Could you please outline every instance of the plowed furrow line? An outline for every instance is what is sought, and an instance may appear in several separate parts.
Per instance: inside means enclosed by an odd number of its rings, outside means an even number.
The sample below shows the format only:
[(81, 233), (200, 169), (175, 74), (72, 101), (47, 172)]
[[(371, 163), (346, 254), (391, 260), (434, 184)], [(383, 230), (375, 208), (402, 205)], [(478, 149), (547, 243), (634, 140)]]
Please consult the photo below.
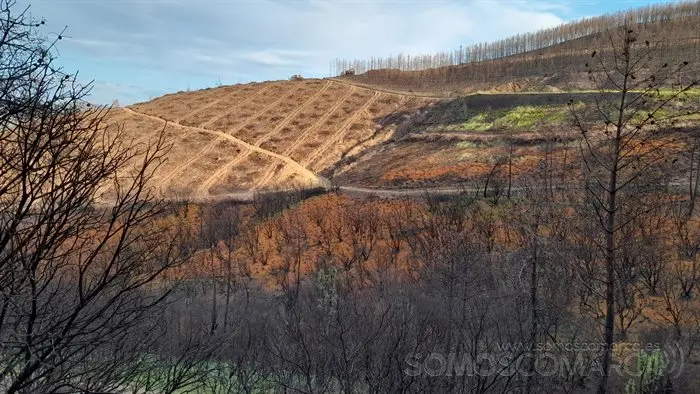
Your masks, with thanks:
[(209, 190), (215, 183), (224, 178), (224, 177), (229, 170), (239, 163), (253, 151), (247, 150), (249, 151), (242, 152), (238, 157), (231, 161), (225, 164), (215, 171), (213, 175), (205, 180), (193, 193), (195, 196), (204, 197), (209, 194)]
[(375, 92), (374, 96), (372, 97), (349, 117), (337, 132), (332, 136), (321, 146), (309, 155), (302, 163), (302, 165), (307, 166), (315, 160), (333, 144), (337, 142), (346, 132), (349, 128), (365, 110), (377, 100), (380, 96), (382, 92)]
[(262, 87), (259, 91), (245, 99), (235, 104), (230, 108), (226, 111), (219, 115), (201, 124), (200, 127), (206, 128), (208, 126), (229, 115), (238, 108), (242, 105), (247, 103), (256, 98), (269, 89), (273, 85), (268, 85)]
[(172, 170), (154, 186), (164, 193), (170, 181), (178, 174), (183, 171), (205, 155), (215, 148), (217, 144), (223, 140), (222, 138), (216, 138), (211, 142), (201, 149), (188, 160), (182, 163)]
[[(330, 87), (331, 83), (329, 80), (321, 89), (279, 123), (274, 129), (257, 140), (254, 144), (254, 146), (259, 146), (266, 141), (272, 136), (276, 134), (286, 126), (287, 126), (292, 119), (308, 107), (312, 103), (325, 91)], [(223, 166), (201, 185), (195, 190), (195, 195), (202, 195), (207, 194), (209, 189), (214, 183), (222, 178), (231, 168), (239, 163), (249, 156), (252, 151), (248, 150), (235, 159)]]
[(272, 136), (276, 134), (289, 124), (292, 119), (302, 111), (306, 109), (312, 103), (326, 90), (330, 87), (331, 82), (327, 82), (322, 89), (321, 89), (305, 102), (294, 111), (286, 117), (269, 133), (259, 139), (256, 143), (258, 146), (268, 139)]
[(250, 144), (229, 134), (216, 130), (207, 129), (200, 127), (195, 127), (187, 126), (170, 122), (162, 118), (137, 112), (131, 109), (125, 109), (132, 113), (149, 118), (158, 120), (165, 123), (188, 130), (195, 131), (200, 131), (206, 133), (212, 134), (218, 137), (226, 139), (243, 148), (251, 150), (280, 160), (291, 167), (311, 184), (325, 186), (328, 181), (317, 175), (290, 158), (264, 149)]
[[(294, 95), (301, 87), (297, 86), (286, 94), (282, 96), (259, 111), (245, 119), (242, 123), (232, 129), (226, 131), (227, 133), (234, 134), (241, 130), (256, 118), (274, 108), (286, 99)], [(200, 127), (205, 128), (204, 125)]]
[[(222, 102), (229, 99), (238, 92), (233, 92), (220, 98), (212, 101), (178, 118), (173, 122), (180, 123), (190, 117), (193, 116)], [(259, 92), (253, 93), (255, 94), (260, 93)], [(233, 107), (235, 108), (238, 104)], [(245, 101), (246, 99), (242, 100)]]
[[(250, 149), (242, 153), (239, 156), (223, 166), (216, 171), (199, 186), (195, 191), (194, 195), (206, 195), (210, 187), (223, 178), (229, 169), (246, 159), (252, 152)], [(247, 119), (241, 124), (228, 132), (234, 134), (243, 128), (252, 120), (273, 108), (286, 99), (290, 97), (300, 89), (300, 86), (298, 86), (263, 109)], [(253, 146), (258, 147), (272, 135), (278, 131), (276, 127), (270, 132), (264, 135), (254, 142)], [(285, 120), (289, 118), (288, 116)]]
[[(281, 155), (288, 156), (305, 141), (308, 135), (323, 125), (334, 112), (338, 110), (343, 103), (354, 93), (356, 87), (351, 86), (346, 94), (339, 99), (328, 111), (313, 124), (302, 132), (297, 138)], [(257, 186), (257, 187), (261, 187), (271, 180), (272, 176), (274, 175), (275, 165), (271, 164), (267, 169)]]

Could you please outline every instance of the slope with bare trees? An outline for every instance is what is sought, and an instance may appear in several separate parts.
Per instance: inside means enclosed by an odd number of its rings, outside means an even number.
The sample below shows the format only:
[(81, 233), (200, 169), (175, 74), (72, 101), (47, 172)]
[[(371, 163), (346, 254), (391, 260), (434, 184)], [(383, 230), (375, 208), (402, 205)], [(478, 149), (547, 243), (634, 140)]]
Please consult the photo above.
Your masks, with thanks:
[(633, 25), (641, 40), (659, 41), (658, 59), (668, 56), (673, 57), (682, 54), (685, 58), (696, 59), (700, 54), (700, 37), (697, 27), (700, 16), (700, 1), (687, 1), (660, 5), (652, 5), (602, 16), (587, 18), (531, 33), (523, 34), (492, 42), (463, 46), (459, 50), (429, 55), (410, 55), (402, 54), (392, 57), (363, 60), (337, 60), (331, 63), (333, 75), (340, 75), (344, 70), (353, 69), (352, 75), (340, 76), (347, 80), (377, 87), (397, 90), (448, 94), (452, 92), (500, 89), (508, 91), (537, 90), (545, 86), (565, 90), (588, 88), (595, 88), (578, 66), (586, 62), (586, 58), (592, 50), (605, 51), (609, 49), (609, 38), (606, 31), (623, 25)]

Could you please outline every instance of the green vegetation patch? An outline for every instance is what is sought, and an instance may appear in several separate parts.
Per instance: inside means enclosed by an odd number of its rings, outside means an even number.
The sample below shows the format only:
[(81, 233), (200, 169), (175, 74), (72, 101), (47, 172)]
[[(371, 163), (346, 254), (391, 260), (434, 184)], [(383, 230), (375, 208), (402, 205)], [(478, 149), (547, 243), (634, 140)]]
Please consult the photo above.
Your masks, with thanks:
[(674, 97), (678, 97), (676, 98), (680, 100), (689, 99), (700, 99), (700, 88), (691, 88), (686, 91), (679, 94), (678, 90), (668, 88), (663, 89), (659, 89), (657, 97), (661, 99), (668, 99)]
[(493, 122), (488, 120), (488, 113), (480, 113), (472, 117), (464, 123), (460, 125), (460, 129), (464, 130), (475, 131), (486, 131), (493, 127)]
[(461, 149), (473, 149), (477, 148), (477, 144), (473, 143), (475, 142), (467, 141), (463, 141), (456, 144), (456, 148)]
[(529, 128), (541, 124), (558, 124), (562, 123), (566, 120), (569, 113), (567, 108), (563, 106), (519, 106), (507, 111), (502, 117), (494, 120), (494, 125), (510, 128)]
[(667, 122), (670, 121), (686, 121), (691, 122), (700, 121), (700, 111), (693, 109), (689, 110), (685, 108), (678, 108), (668, 107), (666, 108), (662, 108), (655, 111), (651, 111), (643, 110), (636, 113), (632, 116), (631, 120), (634, 124), (641, 122), (649, 117), (653, 117), (655, 121)]
[[(569, 124), (572, 118), (568, 105), (556, 104), (558, 105), (523, 105), (502, 109), (488, 109), (477, 111), (467, 109), (458, 115), (453, 115), (452, 120), (448, 122), (439, 122), (428, 127), (426, 131), (450, 131), (483, 132), (500, 129), (517, 130), (527, 130), (542, 126), (563, 126)], [(699, 121), (700, 117), (698, 113), (700, 106), (700, 90), (695, 88), (670, 101), (667, 106), (654, 114), (655, 120)], [(591, 103), (587, 104), (582, 101), (576, 101), (573, 107), (579, 115), (585, 117), (597, 111), (595, 105)], [(654, 94), (655, 101), (671, 98), (674, 93), (671, 89), (660, 90), (658, 96)], [(649, 111), (639, 111), (633, 115), (632, 122), (638, 122), (649, 116)]]
[(474, 131), (481, 132), (499, 128), (520, 129), (525, 129), (545, 124), (556, 125), (565, 123), (569, 119), (570, 115), (569, 109), (565, 105), (545, 106), (537, 106), (525, 105), (503, 110), (495, 110), (480, 112), (475, 114), (462, 123), (452, 125), (447, 127), (448, 130), (461, 131)]

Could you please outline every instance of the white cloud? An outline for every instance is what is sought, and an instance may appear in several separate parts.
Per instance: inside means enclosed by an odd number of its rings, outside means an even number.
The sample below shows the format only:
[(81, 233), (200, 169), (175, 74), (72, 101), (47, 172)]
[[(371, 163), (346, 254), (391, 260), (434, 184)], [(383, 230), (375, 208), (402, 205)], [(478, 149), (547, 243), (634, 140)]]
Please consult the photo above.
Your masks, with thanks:
[(303, 63), (305, 58), (312, 56), (312, 53), (307, 51), (293, 51), (277, 49), (267, 49), (265, 50), (261, 50), (244, 53), (239, 57), (243, 60), (246, 60), (263, 65), (275, 67), (286, 66), (301, 66)]
[[(33, 0), (32, 14), (47, 16), (49, 29), (60, 30), (65, 24), (69, 27), (64, 47), (72, 53), (129, 66), (159, 71), (166, 77), (169, 73), (235, 81), (244, 78), (265, 79), (286, 78), (290, 72), (313, 76), (327, 76), (329, 62), (336, 58), (367, 58), (371, 56), (386, 56), (403, 52), (414, 54), (456, 49), (459, 45), (492, 40), (561, 23), (562, 19), (555, 14), (558, 8), (550, 2), (501, 0), (449, 1), (445, 0), (423, 1), (264, 0), (130, 1)], [(95, 75), (99, 80), (109, 80), (109, 75)], [(128, 84), (133, 81), (122, 79), (119, 83)]]
[(119, 100), (120, 104), (137, 102), (146, 99), (154, 98), (160, 93), (140, 86), (123, 84), (106, 81), (94, 81), (92, 85), (92, 93), (87, 100), (97, 104), (103, 104), (107, 105), (112, 103), (115, 99)]

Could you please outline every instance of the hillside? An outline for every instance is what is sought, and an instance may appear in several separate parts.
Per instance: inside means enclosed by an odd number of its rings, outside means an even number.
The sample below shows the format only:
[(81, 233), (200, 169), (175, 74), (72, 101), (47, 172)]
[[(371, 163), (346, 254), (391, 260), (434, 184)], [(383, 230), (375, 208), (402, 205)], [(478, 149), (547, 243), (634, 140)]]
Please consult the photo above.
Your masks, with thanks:
[[(60, 60), (54, 26), (29, 16), (26, 6), (9, 0), (0, 4), (0, 216), (0, 393), (480, 393), (697, 393), (700, 386), (700, 77), (696, 65), (675, 56), (697, 54), (697, 40), (668, 44), (625, 28), (617, 47), (586, 47), (602, 36), (582, 24), (474, 49), (478, 62), (418, 70), (408, 61), (394, 71), (378, 70), (343, 78), (272, 81), (179, 92), (124, 107), (91, 105), (90, 88), (62, 68), (74, 59)], [(242, 64), (225, 51), (214, 51), (213, 40), (244, 54), (245, 46), (221, 33), (236, 22), (219, 2), (183, 8), (183, 3), (104, 8), (81, 3), (71, 10), (54, 9), (56, 16), (76, 13), (93, 35), (84, 42), (101, 61), (105, 74), (144, 81), (143, 88), (101, 81), (112, 94), (150, 91), (150, 84), (181, 83), (187, 78), (169, 79), (167, 69), (138, 61), (144, 70), (132, 73), (125, 58), (115, 62), (97, 46), (156, 59), (166, 51), (162, 37), (197, 64), (191, 71), (198, 79), (224, 68), (243, 77)], [(700, 16), (700, 8), (684, 3), (623, 14), (650, 24)], [(279, 15), (266, 6), (244, 16), (244, 36), (271, 43), (265, 16), (294, 18), (288, 3)], [(261, 52), (251, 60), (261, 76), (268, 66), (278, 70), (295, 51), (275, 39), (283, 52)], [(99, 30), (114, 22), (134, 46), (106, 40)], [(368, 21), (390, 21), (397, 9), (394, 4)], [(207, 16), (203, 23), (183, 23), (185, 13)], [(175, 33), (193, 33), (196, 49)], [(143, 30), (127, 16), (134, 16), (155, 29)], [(302, 12), (321, 6), (296, 2)], [(418, 25), (398, 15), (410, 30)], [(137, 35), (151, 44), (135, 46)]]
[[(172, 146), (154, 174), (151, 185), (166, 198), (203, 200), (252, 199), (256, 191), (305, 187), (325, 187), (334, 182), (349, 191), (361, 191), (365, 194), (407, 188), (419, 191), (426, 187), (453, 189), (478, 183), (502, 170), (504, 157), (513, 157), (510, 170), (515, 186), (523, 180), (548, 157), (573, 170), (580, 164), (576, 162), (575, 134), (566, 104), (572, 99), (579, 107), (594, 102), (599, 95), (594, 92), (473, 94), (451, 99), (404, 94), (333, 80), (307, 80), (299, 82), (280, 81), (230, 86), (167, 95), (148, 102), (113, 110), (106, 119), (113, 131), (122, 130), (126, 139), (132, 139), (138, 144), (153, 140), (165, 129), (165, 144)], [(677, 113), (700, 107), (700, 91), (692, 90), (689, 102), (673, 104)], [(697, 115), (687, 118), (697, 124)]]
[(184, 197), (202, 199), (248, 196), (255, 190), (320, 186), (325, 186), (327, 181), (318, 174), (337, 163), (348, 151), (376, 144), (390, 136), (399, 118), (391, 115), (426, 105), (432, 100), (381, 92), (333, 81), (306, 80), (297, 82), (283, 81), (230, 86), (166, 95), (151, 101), (112, 111), (106, 120), (115, 133), (120, 125), (126, 139), (133, 139), (137, 144), (153, 141), (161, 130), (165, 129), (166, 145), (172, 146), (154, 175), (152, 185), (168, 198)]
[[(634, 29), (641, 44), (648, 41), (658, 55), (655, 60), (673, 63), (685, 61), (694, 62), (700, 58), (700, 2), (694, 1), (660, 5), (653, 5), (609, 15), (583, 19), (552, 28), (515, 36), (493, 42), (470, 45), (451, 52), (413, 56), (401, 54), (393, 57), (362, 60), (337, 60), (330, 64), (343, 80), (383, 89), (446, 95), (457, 95), (479, 91), (513, 92), (526, 91), (568, 91), (594, 88), (584, 69), (593, 51), (610, 54), (615, 50), (612, 46), (621, 29)], [(691, 72), (697, 74), (700, 70), (696, 63)], [(345, 71), (351, 69), (355, 75), (345, 75)]]
[[(262, 82), (175, 93), (112, 111), (106, 119), (114, 131), (123, 130), (126, 139), (141, 143), (154, 140), (163, 129), (167, 145), (171, 147), (150, 183), (165, 198), (216, 199), (251, 199), (256, 191), (309, 187), (328, 187), (332, 182), (353, 190), (436, 187), (447, 188), (493, 177), (507, 156), (509, 181), (532, 172), (547, 157), (562, 161), (573, 169), (578, 163), (571, 161), (570, 149), (575, 139), (566, 103), (572, 101), (583, 106), (596, 100), (595, 87), (586, 68), (593, 52), (610, 61), (616, 52), (614, 36), (625, 22), (636, 29), (634, 46), (650, 49), (649, 68), (662, 66), (659, 62), (690, 65), (660, 86), (663, 90), (684, 79), (692, 80), (700, 71), (700, 1), (661, 6), (653, 6), (574, 22), (554, 28), (460, 49), (458, 54), (377, 59), (351, 62), (337, 61), (336, 70), (353, 65), (358, 73), (325, 79)], [(700, 108), (699, 95), (695, 89), (689, 103), (674, 103), (673, 116)]]

